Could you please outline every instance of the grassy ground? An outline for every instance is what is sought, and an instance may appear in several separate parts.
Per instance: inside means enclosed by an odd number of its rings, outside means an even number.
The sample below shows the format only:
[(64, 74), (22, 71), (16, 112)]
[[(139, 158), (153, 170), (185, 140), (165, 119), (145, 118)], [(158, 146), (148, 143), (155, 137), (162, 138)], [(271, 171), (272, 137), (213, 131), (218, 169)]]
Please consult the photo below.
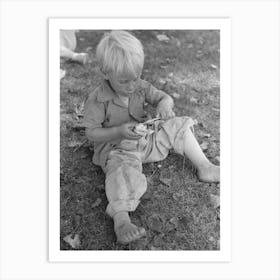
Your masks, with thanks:
[[(219, 196), (220, 184), (208, 184), (199, 182), (193, 169), (187, 159), (171, 151), (167, 159), (161, 162), (145, 164), (144, 171), (148, 181), (148, 190), (136, 211), (131, 214), (132, 219), (135, 224), (143, 226), (147, 231), (147, 237), (128, 245), (121, 245), (116, 243), (112, 221), (105, 213), (107, 203), (104, 186), (104, 175), (101, 169), (91, 162), (93, 147), (85, 138), (81, 122), (83, 115), (83, 106), (87, 97), (99, 83), (100, 79), (94, 55), (95, 48), (104, 31), (81, 31), (77, 34), (78, 40), (77, 51), (87, 52), (91, 55), (92, 63), (84, 66), (68, 61), (61, 61), (61, 68), (66, 70), (67, 74), (61, 81), (61, 140), (60, 144), (61, 156), (60, 184), (61, 188), (60, 200), (61, 206), (61, 250), (102, 250), (220, 250), (220, 209), (216, 203)], [(219, 123), (220, 117), (219, 54), (219, 31), (132, 31), (142, 41), (146, 54), (143, 78), (153, 83), (153, 85), (171, 95), (175, 101), (175, 111), (178, 116), (188, 115), (197, 120), (195, 131), (196, 137), (210, 160), (219, 165), (220, 137)], [(69, 242), (65, 242), (64, 237), (69, 235), (77, 242), (71, 246)], [(156, 36), (160, 34), (165, 34), (170, 40), (161, 42)]]

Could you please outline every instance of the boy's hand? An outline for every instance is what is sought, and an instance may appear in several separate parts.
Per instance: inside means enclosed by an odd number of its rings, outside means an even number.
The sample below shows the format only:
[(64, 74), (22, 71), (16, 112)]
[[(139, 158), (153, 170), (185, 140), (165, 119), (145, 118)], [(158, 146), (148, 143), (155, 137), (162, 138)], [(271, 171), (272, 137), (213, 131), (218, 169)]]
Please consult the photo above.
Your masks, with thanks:
[(157, 107), (157, 114), (156, 116), (161, 118), (165, 120), (175, 117), (175, 114), (173, 110), (174, 105), (174, 101), (173, 100), (170, 96), (166, 95), (159, 103)]
[(129, 122), (131, 123), (126, 123), (120, 126), (120, 134), (123, 138), (131, 140), (139, 140), (142, 136), (134, 132), (133, 129), (137, 123), (135, 122)]
[(172, 109), (172, 108), (165, 106), (159, 106), (157, 109), (157, 113), (156, 117), (160, 117), (160, 118), (165, 120), (175, 117), (175, 113), (174, 112)]

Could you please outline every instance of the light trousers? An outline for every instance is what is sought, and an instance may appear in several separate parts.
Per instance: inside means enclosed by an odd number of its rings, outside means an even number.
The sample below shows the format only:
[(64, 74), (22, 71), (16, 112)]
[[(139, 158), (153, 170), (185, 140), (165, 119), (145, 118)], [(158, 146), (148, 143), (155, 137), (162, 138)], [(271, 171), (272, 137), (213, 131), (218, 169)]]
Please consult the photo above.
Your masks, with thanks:
[(155, 125), (155, 133), (143, 137), (139, 140), (124, 140), (109, 153), (104, 171), (106, 175), (105, 187), (108, 204), (106, 211), (112, 218), (116, 213), (124, 211), (129, 212), (135, 210), (140, 202), (140, 198), (145, 192), (147, 188), (147, 183), (145, 175), (142, 172), (142, 163), (155, 162), (160, 161), (166, 158), (170, 149), (174, 149), (178, 153), (182, 155), (184, 154), (184, 148), (186, 144), (184, 138), (184, 134), (188, 131), (192, 129), (194, 123), (192, 119), (188, 117), (177, 117), (164, 121), (158, 121)]

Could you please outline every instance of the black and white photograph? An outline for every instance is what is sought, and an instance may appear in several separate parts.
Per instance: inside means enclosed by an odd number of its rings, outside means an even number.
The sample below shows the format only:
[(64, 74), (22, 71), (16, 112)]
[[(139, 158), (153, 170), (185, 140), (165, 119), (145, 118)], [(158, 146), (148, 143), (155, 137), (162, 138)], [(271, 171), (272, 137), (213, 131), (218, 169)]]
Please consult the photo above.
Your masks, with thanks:
[(220, 58), (219, 30), (129, 30), (96, 31), (86, 30), (61, 30), (61, 80), (60, 84), (61, 102), (61, 191), (60, 195), (61, 235), (61, 249), (106, 250), (219, 250), (220, 228), (220, 204), (219, 200), (220, 182), (220, 121), (220, 88), (219, 84)]
[(220, 251), (220, 190), (222, 186), (220, 182), (220, 62), (221, 56), (220, 29), (65, 29), (59, 28), (60, 66), (60, 178), (59, 183), (60, 251), (104, 250), (119, 251)]
[(0, 0), (0, 244), (0, 279), (118, 280), (144, 279), (169, 280), (279, 279), (280, 236), (279, 231), (279, 86), (280, 2), (276, 0), (172, 0), (159, 1), (87, 0), (41, 0)]

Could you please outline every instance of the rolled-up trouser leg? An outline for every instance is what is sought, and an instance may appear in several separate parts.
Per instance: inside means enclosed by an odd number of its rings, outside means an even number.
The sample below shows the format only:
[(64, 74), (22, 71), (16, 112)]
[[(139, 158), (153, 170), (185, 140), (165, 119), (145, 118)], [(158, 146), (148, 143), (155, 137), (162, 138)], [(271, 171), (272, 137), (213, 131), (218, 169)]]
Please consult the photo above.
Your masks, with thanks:
[(144, 174), (142, 174), (142, 163), (140, 159), (137, 155), (137, 153), (132, 153), (124, 151), (112, 151), (109, 155), (108, 160), (106, 166), (104, 170), (106, 175), (105, 187), (107, 198), (109, 203), (107, 207), (106, 212), (112, 217), (117, 213), (123, 211), (129, 212), (130, 211), (134, 211), (137, 207), (140, 201), (141, 196), (144, 194), (147, 188), (147, 183), (146, 178)]
[(157, 123), (155, 128), (156, 132), (150, 136), (150, 140), (145, 151), (145, 155), (143, 159), (143, 163), (149, 162), (153, 162), (160, 161), (166, 158), (168, 154), (170, 149), (174, 149), (178, 154), (184, 155), (184, 149), (186, 144), (184, 140), (184, 136), (186, 132), (192, 133), (193, 129), (194, 122), (191, 118), (187, 117), (176, 117), (163, 122), (161, 121)]
[(176, 152), (187, 157), (192, 163), (196, 168), (200, 168), (202, 166), (208, 165), (209, 161), (203, 152), (193, 133), (193, 128), (194, 122), (191, 118), (185, 117), (174, 118), (169, 120), (162, 124), (162, 134), (167, 138), (170, 145)]
[(168, 137), (173, 149), (178, 153), (184, 156), (185, 148), (187, 144), (185, 140), (185, 133), (189, 133), (193, 134), (193, 128), (194, 122), (192, 118), (188, 117), (177, 117), (172, 119), (171, 119), (166, 122), (162, 125), (162, 127), (165, 131)]

